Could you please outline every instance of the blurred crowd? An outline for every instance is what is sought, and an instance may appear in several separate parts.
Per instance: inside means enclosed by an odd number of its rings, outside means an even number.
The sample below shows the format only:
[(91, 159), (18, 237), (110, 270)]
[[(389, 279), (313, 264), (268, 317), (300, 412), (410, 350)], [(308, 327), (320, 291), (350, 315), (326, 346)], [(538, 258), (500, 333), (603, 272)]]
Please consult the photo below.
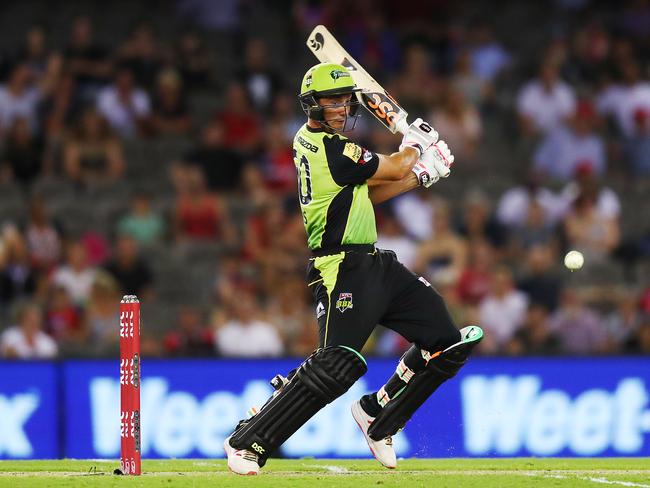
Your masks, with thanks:
[[(70, 19), (64, 44), (51, 41), (46, 24), (31, 24), (17, 49), (3, 54), (0, 66), (0, 358), (36, 358), (115, 355), (117, 349), (119, 301), (123, 294), (136, 294), (144, 305), (166, 312), (153, 318), (143, 315), (143, 354), (157, 356), (261, 357), (308, 354), (317, 345), (316, 313), (303, 276), (309, 254), (297, 201), (291, 140), (304, 118), (296, 98), (301, 75), (314, 61), (302, 46), (312, 26), (325, 22), (350, 52), (413, 114), (429, 120), (457, 157), (451, 177), (426, 190), (415, 190), (377, 208), (379, 247), (393, 249), (403, 263), (432, 283), (443, 296), (459, 327), (476, 322), (487, 331), (479, 353), (502, 355), (650, 354), (650, 1), (626, 1), (613, 13), (601, 2), (557, 0), (541, 14), (537, 6), (506, 5), (520, 16), (512, 33), (461, 6), (417, 1), (408, 6), (296, 0), (277, 5), (289, 12), (286, 30), (275, 24), (289, 47), (275, 53), (263, 35), (245, 29), (245, 10), (256, 2), (240, 0), (233, 11), (222, 12), (215, 2), (176, 2), (179, 12), (191, 4), (205, 15), (163, 37), (152, 21), (136, 21), (125, 38), (102, 44), (95, 37), (97, 18), (83, 15)], [(351, 137), (378, 152), (393, 153), (400, 141), (366, 116)], [(366, 347), (366, 354), (395, 356), (410, 346), (402, 338), (380, 326)], [(216, 29), (232, 41), (228, 70), (209, 34)], [(583, 252), (586, 266), (573, 274), (560, 265), (569, 248)], [(138, 159), (140, 148), (160, 147), (154, 160)], [(173, 304), (173, 287), (187, 289), (189, 297)], [(190, 277), (207, 276), (195, 294)], [(537, 32), (525, 43), (516, 34)], [(182, 273), (168, 274), (172, 259)], [(73, 216), (84, 211), (92, 215), (88, 221)]]

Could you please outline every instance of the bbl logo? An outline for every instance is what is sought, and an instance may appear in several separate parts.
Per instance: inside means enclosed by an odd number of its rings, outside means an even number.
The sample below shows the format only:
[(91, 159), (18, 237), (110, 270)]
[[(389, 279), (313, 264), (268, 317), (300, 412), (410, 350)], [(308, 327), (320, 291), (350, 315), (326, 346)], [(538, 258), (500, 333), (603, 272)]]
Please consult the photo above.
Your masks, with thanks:
[(349, 309), (353, 309), (353, 298), (352, 293), (340, 293), (338, 299), (336, 303), (336, 308), (342, 313)]

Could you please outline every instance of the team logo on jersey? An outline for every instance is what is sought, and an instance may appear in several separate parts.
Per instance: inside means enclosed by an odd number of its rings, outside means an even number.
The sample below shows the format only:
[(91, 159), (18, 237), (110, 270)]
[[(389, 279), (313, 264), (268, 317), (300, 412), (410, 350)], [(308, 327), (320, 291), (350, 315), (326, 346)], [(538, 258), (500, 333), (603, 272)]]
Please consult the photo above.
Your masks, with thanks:
[(355, 143), (349, 142), (345, 144), (343, 151), (343, 155), (349, 158), (356, 163), (361, 161), (363, 149)]
[(318, 302), (316, 309), (316, 318), (318, 319), (325, 315), (326, 311), (325, 307), (322, 302)]
[(364, 150), (363, 153), (363, 157), (362, 161), (358, 161), (362, 164), (366, 163), (372, 160), (373, 155), (371, 151), (367, 150)]
[(353, 309), (353, 298), (352, 293), (340, 293), (338, 299), (336, 303), (336, 308), (342, 313), (349, 309)]

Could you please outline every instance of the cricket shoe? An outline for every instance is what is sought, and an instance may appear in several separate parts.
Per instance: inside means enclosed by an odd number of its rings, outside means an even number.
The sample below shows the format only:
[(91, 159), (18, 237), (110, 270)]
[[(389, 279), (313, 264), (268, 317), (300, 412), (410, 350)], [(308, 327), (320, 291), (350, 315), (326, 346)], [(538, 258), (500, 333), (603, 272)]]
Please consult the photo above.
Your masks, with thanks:
[(258, 455), (251, 451), (242, 449), (236, 449), (229, 444), (230, 436), (224, 440), (224, 447), (227, 457), (227, 463), (228, 467), (233, 473), (241, 475), (256, 475), (259, 473), (260, 467), (258, 463)]
[(390, 469), (396, 468), (397, 461), (393, 445), (392, 437), (390, 436), (378, 441), (377, 441), (368, 436), (368, 430), (374, 419), (364, 411), (359, 401), (352, 403), (351, 410), (352, 415), (362, 432), (374, 457), (384, 466)]

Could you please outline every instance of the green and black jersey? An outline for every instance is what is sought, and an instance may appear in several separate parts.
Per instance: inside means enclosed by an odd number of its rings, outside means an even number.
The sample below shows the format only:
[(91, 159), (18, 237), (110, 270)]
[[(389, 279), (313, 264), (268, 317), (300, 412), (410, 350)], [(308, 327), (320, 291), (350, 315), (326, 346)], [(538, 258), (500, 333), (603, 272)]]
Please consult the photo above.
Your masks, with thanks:
[(339, 134), (332, 134), (320, 129), (313, 129), (304, 124), (297, 133), (293, 142), (294, 161), (298, 175), (299, 200), (308, 238), (308, 247), (313, 250), (334, 248), (343, 244), (375, 244), (377, 237), (374, 209), (370, 200), (366, 180), (374, 175), (379, 163), (378, 155), (360, 146)]

